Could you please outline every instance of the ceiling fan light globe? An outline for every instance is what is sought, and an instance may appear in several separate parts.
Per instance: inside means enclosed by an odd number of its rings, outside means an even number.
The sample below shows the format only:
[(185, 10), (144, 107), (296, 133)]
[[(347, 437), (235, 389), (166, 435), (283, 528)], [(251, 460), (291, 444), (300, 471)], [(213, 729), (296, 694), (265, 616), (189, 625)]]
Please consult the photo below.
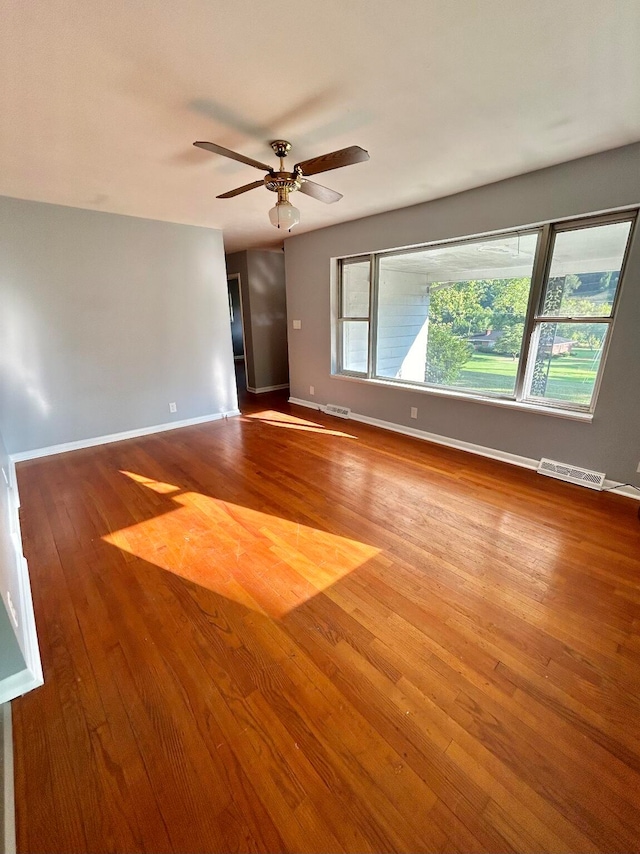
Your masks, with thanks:
[(278, 201), (274, 207), (269, 212), (269, 218), (272, 225), (277, 228), (281, 229), (290, 230), (300, 222), (300, 211), (288, 201)]

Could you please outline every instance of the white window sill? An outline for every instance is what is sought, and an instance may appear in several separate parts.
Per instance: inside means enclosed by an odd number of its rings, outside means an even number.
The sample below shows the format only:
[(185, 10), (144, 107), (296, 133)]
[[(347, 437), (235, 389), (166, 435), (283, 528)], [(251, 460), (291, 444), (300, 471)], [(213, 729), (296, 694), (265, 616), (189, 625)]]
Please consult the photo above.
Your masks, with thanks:
[(589, 423), (593, 422), (593, 413), (584, 411), (547, 406), (495, 397), (475, 395), (466, 392), (430, 387), (399, 381), (387, 381), (382, 379), (361, 377), (352, 375), (333, 373), (330, 378), (334, 379), (378, 386), (390, 389), (399, 389), (444, 398), (488, 405), (511, 410), (521, 411)]

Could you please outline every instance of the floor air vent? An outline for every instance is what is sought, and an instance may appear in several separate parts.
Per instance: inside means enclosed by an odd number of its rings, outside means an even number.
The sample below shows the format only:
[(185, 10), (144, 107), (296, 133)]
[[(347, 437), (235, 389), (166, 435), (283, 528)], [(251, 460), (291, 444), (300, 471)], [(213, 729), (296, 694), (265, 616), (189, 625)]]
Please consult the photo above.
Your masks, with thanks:
[(329, 414), (343, 418), (348, 419), (350, 416), (351, 411), (350, 408), (340, 406), (332, 404), (325, 405), (324, 411)]
[(597, 490), (602, 490), (605, 478), (605, 473), (597, 472), (542, 458), (537, 469), (538, 473)]

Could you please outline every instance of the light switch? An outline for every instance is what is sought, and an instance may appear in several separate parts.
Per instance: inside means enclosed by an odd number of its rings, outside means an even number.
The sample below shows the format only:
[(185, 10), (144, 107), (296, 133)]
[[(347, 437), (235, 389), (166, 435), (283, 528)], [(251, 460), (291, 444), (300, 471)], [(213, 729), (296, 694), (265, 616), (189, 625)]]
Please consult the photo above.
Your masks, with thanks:
[(299, 330), (300, 328), (301, 330), (301, 321), (299, 320), (293, 320), (293, 329)]

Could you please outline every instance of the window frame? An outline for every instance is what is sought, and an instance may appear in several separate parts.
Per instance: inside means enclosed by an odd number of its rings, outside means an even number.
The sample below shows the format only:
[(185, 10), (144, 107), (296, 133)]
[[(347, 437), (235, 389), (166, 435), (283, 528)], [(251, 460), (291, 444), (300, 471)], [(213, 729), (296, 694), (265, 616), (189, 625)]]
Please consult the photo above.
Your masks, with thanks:
[[(399, 387), (452, 398), (472, 400), (477, 402), (503, 404), (514, 408), (590, 420), (595, 410), (614, 327), (630, 251), (637, 226), (638, 208), (634, 207), (605, 214), (587, 215), (484, 234), (350, 256), (337, 259), (337, 289), (338, 311), (334, 328), (337, 333), (332, 361), (334, 377), (372, 382), (390, 387)], [(419, 252), (428, 249), (474, 243), (506, 236), (519, 236), (538, 233), (521, 349), (513, 394), (490, 392), (479, 393), (462, 388), (381, 376), (376, 373), (377, 360), (379, 269), (381, 258)], [(552, 262), (556, 236), (563, 232), (579, 230), (618, 222), (629, 222), (630, 226), (610, 315), (603, 317), (558, 315), (544, 317), (542, 311), (548, 277)], [(564, 400), (534, 397), (529, 394), (532, 373), (535, 363), (536, 331), (543, 322), (574, 323), (602, 323), (607, 325), (602, 353), (589, 404), (577, 404)], [(343, 265), (369, 260), (369, 313), (367, 317), (351, 318), (343, 316)], [(350, 320), (369, 323), (367, 372), (343, 370), (343, 323)]]
[[(637, 216), (637, 210), (625, 215), (617, 213), (588, 217), (555, 223), (548, 225), (549, 233), (544, 272), (535, 304), (535, 310), (528, 339), (525, 374), (521, 400), (525, 403), (530, 403), (555, 409), (593, 413), (595, 409), (611, 339), (630, 248), (633, 237)], [(549, 315), (543, 314), (546, 289), (552, 264), (557, 234), (576, 231), (622, 222), (630, 222), (630, 227), (622, 257), (622, 262), (610, 314), (606, 316), (575, 316), (567, 314)], [(537, 329), (544, 323), (602, 324), (607, 326), (600, 361), (594, 383), (590, 404), (586, 405), (577, 404), (556, 398), (541, 398), (530, 395), (531, 382), (535, 365), (535, 356), (538, 342)]]
[[(370, 378), (371, 355), (372, 337), (372, 307), (373, 279), (372, 274), (373, 254), (366, 254), (338, 259), (338, 273), (337, 312), (336, 322), (337, 332), (336, 342), (337, 356), (337, 373), (343, 376), (349, 376), (361, 378)], [(369, 262), (369, 316), (347, 316), (343, 315), (344, 299), (344, 283), (343, 272), (346, 265)], [(368, 338), (367, 371), (361, 372), (343, 369), (344, 326), (345, 322), (368, 322)]]

